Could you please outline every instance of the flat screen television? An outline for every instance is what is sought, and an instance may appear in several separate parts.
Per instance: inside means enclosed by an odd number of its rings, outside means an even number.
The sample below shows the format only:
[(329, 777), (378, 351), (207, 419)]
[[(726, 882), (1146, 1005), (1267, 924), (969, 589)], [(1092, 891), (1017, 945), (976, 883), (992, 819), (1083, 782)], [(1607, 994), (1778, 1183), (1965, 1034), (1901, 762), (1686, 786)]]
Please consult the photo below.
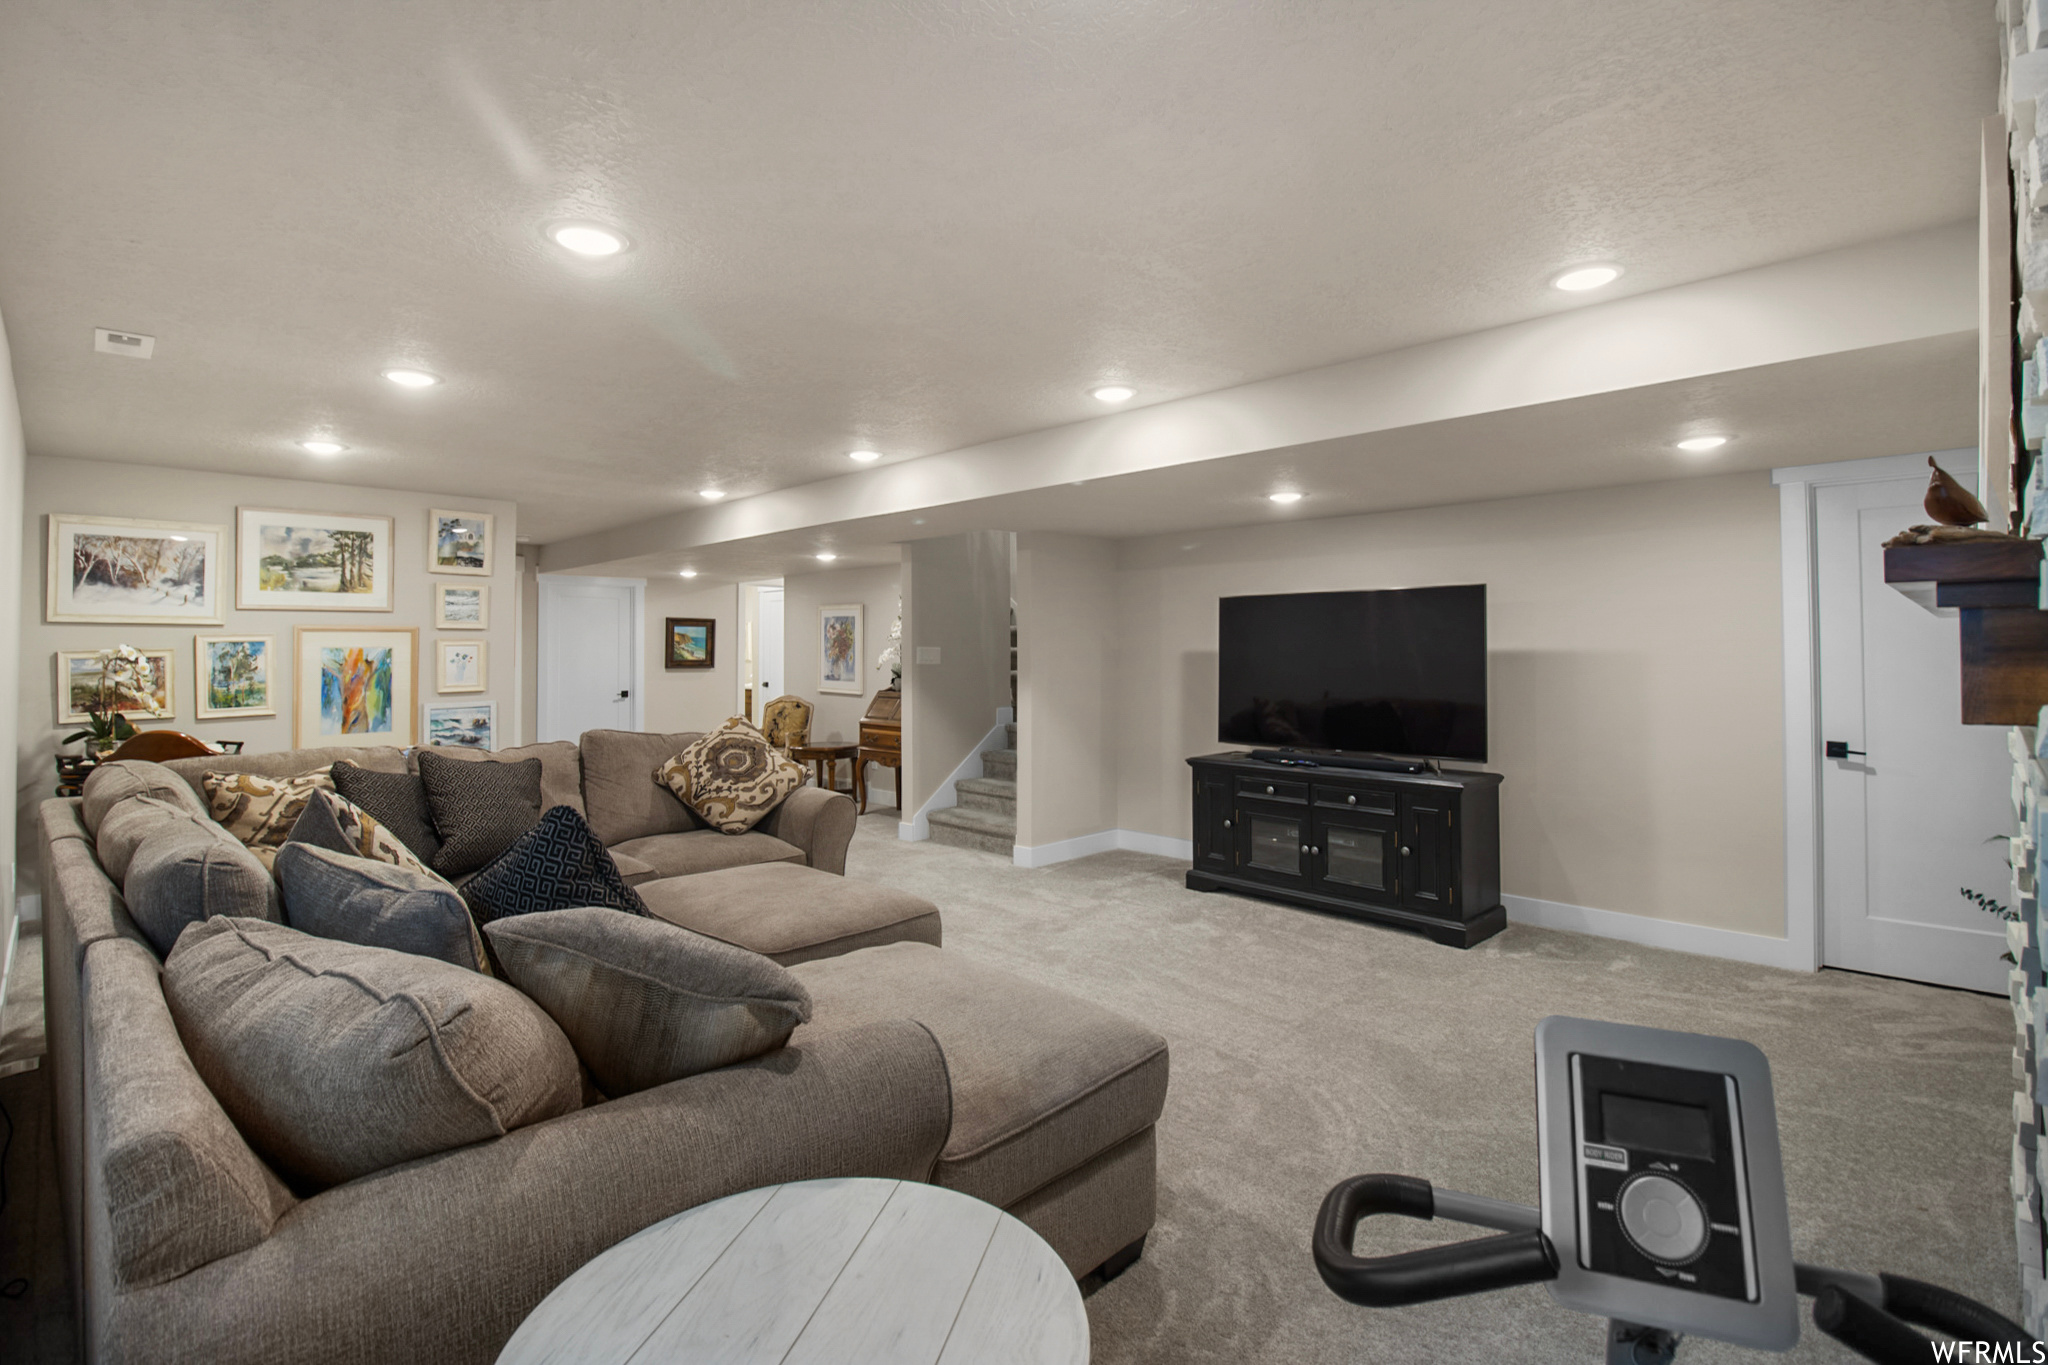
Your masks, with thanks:
[(1487, 650), (1485, 585), (1226, 597), (1219, 601), (1218, 738), (1228, 744), (1482, 762), (1487, 759)]

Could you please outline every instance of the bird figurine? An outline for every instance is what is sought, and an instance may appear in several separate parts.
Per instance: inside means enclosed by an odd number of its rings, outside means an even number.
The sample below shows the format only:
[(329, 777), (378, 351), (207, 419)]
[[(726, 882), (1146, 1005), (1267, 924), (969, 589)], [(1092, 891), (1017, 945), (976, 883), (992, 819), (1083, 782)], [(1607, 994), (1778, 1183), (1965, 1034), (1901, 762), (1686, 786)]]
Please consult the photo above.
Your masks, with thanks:
[(1926, 512), (1935, 522), (1948, 526), (1965, 527), (1988, 521), (1988, 513), (1976, 496), (1943, 469), (1929, 456), (1928, 463), (1932, 472), (1923, 505)]

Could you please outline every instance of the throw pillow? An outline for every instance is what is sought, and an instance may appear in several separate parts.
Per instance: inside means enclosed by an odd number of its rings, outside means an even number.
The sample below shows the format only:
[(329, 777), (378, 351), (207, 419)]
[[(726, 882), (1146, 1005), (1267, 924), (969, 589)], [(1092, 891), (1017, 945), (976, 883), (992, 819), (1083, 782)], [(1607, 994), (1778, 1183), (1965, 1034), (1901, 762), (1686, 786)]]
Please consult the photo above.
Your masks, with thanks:
[(812, 1017), (811, 995), (792, 973), (769, 958), (658, 920), (622, 915), (602, 907), (577, 907), (553, 913), (499, 920), (484, 927), (508, 980), (536, 1002), (561, 1026), (602, 1091), (615, 1097), (745, 1060), (783, 1046), (796, 1026)]
[(163, 993), (193, 1066), (254, 1149), (303, 1190), (323, 1188), (413, 1159), (486, 1140), (580, 1108), (581, 1074), (569, 1041), (541, 1008), (510, 985), (422, 956), (312, 937), (282, 925), (218, 917), (187, 930), (164, 967)]
[(202, 783), (211, 817), (252, 851), (265, 868), (269, 868), (313, 792), (334, 787), (329, 768), (325, 767), (289, 778), (270, 778), (247, 773), (204, 773)]
[(649, 912), (637, 892), (630, 888), (612, 858), (574, 808), (559, 806), (550, 809), (533, 829), (464, 883), (462, 890), (478, 922), (486, 924), (499, 918), (577, 907), (604, 907), (644, 917)]
[(333, 782), (336, 792), (369, 814), (393, 833), (417, 857), (431, 866), (441, 844), (421, 778), (412, 773), (374, 771), (346, 761), (333, 764)]
[(423, 867), (410, 868), (295, 840), (279, 851), (274, 868), (281, 890), (285, 922), (293, 928), (323, 938), (417, 954), (489, 974), (484, 948), (466, 904), (452, 885)]
[(236, 916), (271, 921), (281, 920), (277, 882), (254, 853), (222, 828), (209, 822), (186, 818), (181, 813), (159, 823), (140, 840), (131, 857), (121, 892), (130, 916), (160, 957), (167, 955), (187, 925), (214, 916)]
[(692, 743), (658, 769), (657, 777), (691, 810), (723, 834), (741, 834), (751, 829), (807, 781), (804, 769), (772, 747), (757, 728), (735, 716)]
[(292, 830), (287, 843), (306, 843), (339, 853), (365, 858), (431, 875), (431, 870), (388, 827), (346, 798), (334, 792), (316, 792)]
[(81, 790), (82, 799), (81, 816), (89, 833), (97, 837), (103, 819), (122, 802), (133, 796), (150, 796), (182, 806), (196, 814), (207, 814), (207, 809), (189, 784), (173, 770), (161, 764), (137, 760), (121, 760), (99, 764), (88, 776)]
[(442, 844), (429, 861), (434, 870), (452, 878), (476, 870), (500, 855), (524, 834), (533, 829), (540, 817), (541, 762), (537, 757), (514, 762), (463, 762), (424, 749), (417, 753), (420, 775)]

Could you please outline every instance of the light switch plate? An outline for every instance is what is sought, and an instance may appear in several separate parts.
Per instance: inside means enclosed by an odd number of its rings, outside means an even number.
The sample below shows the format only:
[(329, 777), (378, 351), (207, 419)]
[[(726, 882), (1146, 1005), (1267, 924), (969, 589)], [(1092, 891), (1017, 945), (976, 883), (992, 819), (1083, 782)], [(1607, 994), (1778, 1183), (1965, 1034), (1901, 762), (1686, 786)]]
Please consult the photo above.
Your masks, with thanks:
[(915, 663), (919, 665), (939, 665), (941, 661), (941, 647), (933, 646), (917, 646), (915, 650)]

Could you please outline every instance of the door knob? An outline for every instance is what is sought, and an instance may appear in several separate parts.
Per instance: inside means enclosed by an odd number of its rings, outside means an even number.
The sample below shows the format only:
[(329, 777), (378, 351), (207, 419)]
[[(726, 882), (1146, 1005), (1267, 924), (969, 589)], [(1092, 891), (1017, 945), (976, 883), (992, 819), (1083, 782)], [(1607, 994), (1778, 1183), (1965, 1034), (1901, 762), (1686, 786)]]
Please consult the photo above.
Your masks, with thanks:
[(1275, 794), (1275, 789), (1272, 785), (1265, 786), (1265, 794), (1269, 796)]
[(1356, 806), (1357, 798), (1355, 795), (1351, 795), (1347, 797), (1347, 804)]
[(1300, 848), (1301, 852), (1305, 854), (1311, 851), (1309, 845), (1301, 845)]
[(1850, 749), (1847, 743), (1842, 741), (1827, 741), (1824, 745), (1825, 757), (1832, 759), (1844, 759), (1854, 756), (1867, 756), (1867, 752)]
[(1311, 847), (1309, 851), (1312, 857), (1320, 854), (1320, 850), (1319, 847)]
[(1222, 822), (1224, 829), (1231, 828), (1231, 821), (1227, 819)]
[(1400, 856), (1409, 856), (1410, 852), (1410, 848), (1407, 846), (1401, 846), (1399, 850)]
[(629, 690), (621, 689), (618, 694), (618, 699), (627, 699), (629, 696)]

